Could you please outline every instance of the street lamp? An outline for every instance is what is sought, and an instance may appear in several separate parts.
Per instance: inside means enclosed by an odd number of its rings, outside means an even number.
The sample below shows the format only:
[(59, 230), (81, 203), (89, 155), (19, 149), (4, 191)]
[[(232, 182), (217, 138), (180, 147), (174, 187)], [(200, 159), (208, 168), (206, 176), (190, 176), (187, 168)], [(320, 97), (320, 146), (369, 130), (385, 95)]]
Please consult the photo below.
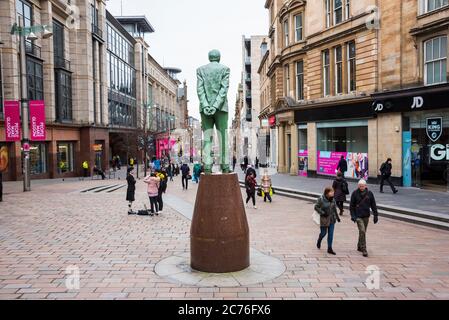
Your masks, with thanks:
[(19, 36), (20, 64), (21, 92), (21, 102), (22, 128), (23, 134), (22, 141), (23, 163), (23, 177), (24, 175), (23, 188), (24, 192), (31, 191), (30, 178), (30, 154), (29, 121), (29, 111), (27, 79), (25, 43), (25, 36), (27, 40), (34, 41), (38, 39), (35, 32), (43, 33), (43, 38), (48, 39), (53, 35), (48, 26), (35, 26), (24, 28), (23, 19), (19, 17), (19, 23), (12, 26), (11, 33), (13, 35), (15, 34)]

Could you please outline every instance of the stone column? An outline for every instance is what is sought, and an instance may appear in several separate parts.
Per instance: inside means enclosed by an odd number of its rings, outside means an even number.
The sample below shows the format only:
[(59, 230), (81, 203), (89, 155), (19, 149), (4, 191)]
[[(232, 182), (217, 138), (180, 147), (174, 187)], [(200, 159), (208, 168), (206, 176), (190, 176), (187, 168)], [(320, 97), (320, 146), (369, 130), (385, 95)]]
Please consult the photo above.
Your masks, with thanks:
[(285, 129), (283, 124), (281, 122), (278, 127), (278, 172), (280, 173), (284, 173), (285, 171)]
[(316, 123), (309, 123), (307, 124), (308, 150), (308, 170), (316, 173), (317, 167), (317, 134)]
[(289, 123), (290, 125), (291, 131), (290, 129), (291, 135), (291, 166), (289, 169), (291, 175), (298, 175), (298, 131), (296, 123), (292, 122), (294, 123)]

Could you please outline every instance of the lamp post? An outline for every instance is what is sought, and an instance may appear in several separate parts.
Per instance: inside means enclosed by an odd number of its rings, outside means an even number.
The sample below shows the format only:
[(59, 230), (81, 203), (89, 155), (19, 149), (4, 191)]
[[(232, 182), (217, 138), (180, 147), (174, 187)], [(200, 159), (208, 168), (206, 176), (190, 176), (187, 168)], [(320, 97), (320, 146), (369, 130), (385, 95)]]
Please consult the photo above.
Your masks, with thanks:
[(25, 193), (31, 190), (30, 175), (30, 147), (29, 124), (29, 109), (28, 92), (27, 81), (26, 58), (26, 51), (25, 36), (29, 40), (33, 41), (38, 39), (35, 33), (43, 32), (43, 38), (45, 39), (49, 38), (53, 35), (49, 27), (45, 25), (41, 26), (33, 26), (28, 28), (24, 28), (23, 19), (19, 17), (18, 24), (14, 24), (11, 30), (11, 34), (15, 34), (19, 36), (20, 66), (21, 92), (21, 108), (22, 130), (23, 134), (22, 141), (23, 176), (23, 189)]

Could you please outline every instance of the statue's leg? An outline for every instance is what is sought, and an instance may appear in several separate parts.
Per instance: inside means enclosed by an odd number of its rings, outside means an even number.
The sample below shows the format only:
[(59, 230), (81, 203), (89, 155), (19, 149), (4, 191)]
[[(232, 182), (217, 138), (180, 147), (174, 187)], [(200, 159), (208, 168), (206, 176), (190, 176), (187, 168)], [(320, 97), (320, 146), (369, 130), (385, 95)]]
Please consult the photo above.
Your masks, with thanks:
[(204, 167), (204, 172), (207, 174), (213, 173), (212, 172), (213, 159), (211, 155), (213, 141), (214, 131), (214, 118), (210, 116), (207, 116), (202, 113), (201, 112), (202, 127), (204, 138), (203, 142), (202, 151)]
[(230, 173), (229, 145), (228, 134), (228, 112), (216, 112), (215, 119), (215, 123), (217, 130), (219, 134), (220, 152), (220, 165), (223, 173)]

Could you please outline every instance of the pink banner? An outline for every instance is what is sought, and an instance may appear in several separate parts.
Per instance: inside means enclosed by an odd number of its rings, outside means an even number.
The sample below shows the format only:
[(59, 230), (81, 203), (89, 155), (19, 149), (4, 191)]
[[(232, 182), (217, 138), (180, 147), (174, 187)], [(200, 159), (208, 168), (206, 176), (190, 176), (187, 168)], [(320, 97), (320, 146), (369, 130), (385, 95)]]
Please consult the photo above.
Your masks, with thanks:
[(299, 150), (298, 155), (298, 175), (300, 176), (307, 177), (308, 165), (308, 150)]
[(19, 101), (4, 101), (4, 115), (5, 121), (6, 141), (20, 141), (20, 105)]
[(45, 112), (45, 105), (44, 101), (30, 101), (29, 107), (30, 109), (30, 121), (31, 129), (30, 127), (31, 135), (31, 141), (42, 141), (46, 139), (46, 135)]
[(345, 173), (345, 177), (355, 179), (368, 179), (368, 154), (364, 153), (338, 152), (318, 151), (317, 168), (317, 174), (336, 176), (338, 164), (342, 156), (343, 156), (347, 163), (347, 169), (348, 169)]

